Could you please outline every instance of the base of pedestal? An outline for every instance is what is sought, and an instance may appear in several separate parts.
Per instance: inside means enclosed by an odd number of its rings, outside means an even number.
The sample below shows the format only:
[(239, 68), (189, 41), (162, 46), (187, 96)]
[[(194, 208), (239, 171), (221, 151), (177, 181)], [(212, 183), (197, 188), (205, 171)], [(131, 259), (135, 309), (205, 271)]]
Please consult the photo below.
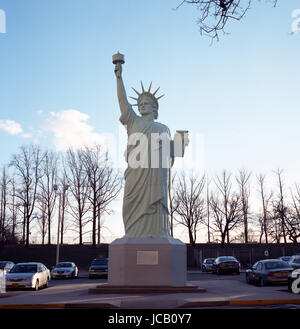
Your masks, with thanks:
[(160, 286), (166, 287), (171, 286), (179, 286), (184, 287), (186, 284), (186, 271), (187, 267), (186, 254), (186, 245), (177, 239), (171, 238), (131, 238), (123, 237), (112, 242), (109, 247), (109, 258), (108, 281), (108, 286), (144, 287), (149, 286), (155, 287)]
[(102, 284), (95, 287), (97, 288), (92, 288), (88, 290), (88, 294), (146, 294), (165, 293), (169, 294), (176, 293), (201, 293), (206, 292), (206, 289), (201, 288), (197, 286), (192, 285), (178, 286), (120, 286), (105, 284)]

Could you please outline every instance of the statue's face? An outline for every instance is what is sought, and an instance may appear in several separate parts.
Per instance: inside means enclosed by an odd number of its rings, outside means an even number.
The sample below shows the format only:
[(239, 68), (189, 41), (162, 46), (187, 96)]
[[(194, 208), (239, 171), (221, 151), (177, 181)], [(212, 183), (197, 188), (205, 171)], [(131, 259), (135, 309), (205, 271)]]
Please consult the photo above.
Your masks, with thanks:
[(150, 113), (155, 113), (156, 109), (156, 105), (154, 101), (149, 97), (147, 96), (143, 96), (138, 104), (139, 111), (143, 117), (143, 115), (145, 115), (152, 114)]

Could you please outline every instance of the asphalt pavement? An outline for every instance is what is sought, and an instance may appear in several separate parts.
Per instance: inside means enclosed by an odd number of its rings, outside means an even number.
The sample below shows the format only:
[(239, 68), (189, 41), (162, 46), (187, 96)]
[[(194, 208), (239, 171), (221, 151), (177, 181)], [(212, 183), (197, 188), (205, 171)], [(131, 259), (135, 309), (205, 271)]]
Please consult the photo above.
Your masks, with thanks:
[(4, 294), (0, 294), (0, 309), (15, 308), (35, 308), (68, 309), (72, 308), (111, 309), (181, 309), (204, 308), (274, 307), (285, 307), (293, 305), (296, 309), (300, 304), (300, 295), (291, 293), (287, 289), (287, 285), (258, 287), (254, 285), (250, 285), (245, 282), (245, 274), (235, 275), (223, 275), (219, 276), (198, 271), (188, 271), (188, 285), (194, 285), (204, 289), (204, 292), (190, 293), (137, 293), (115, 294), (90, 294), (88, 290), (96, 287), (96, 286), (108, 284), (105, 279), (99, 279), (89, 280), (86, 272), (80, 272), (80, 278), (73, 280), (51, 280), (49, 284), (49, 288), (36, 291), (9, 291)]

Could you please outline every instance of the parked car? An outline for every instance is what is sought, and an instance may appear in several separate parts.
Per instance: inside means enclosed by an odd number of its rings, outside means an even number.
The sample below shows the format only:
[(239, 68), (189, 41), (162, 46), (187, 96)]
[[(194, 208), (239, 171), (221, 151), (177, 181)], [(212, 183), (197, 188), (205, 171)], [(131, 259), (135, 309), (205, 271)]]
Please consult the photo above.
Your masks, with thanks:
[(246, 270), (246, 283), (254, 283), (260, 286), (263, 286), (267, 284), (280, 284), (287, 283), (289, 274), (294, 270), (287, 262), (277, 259), (267, 259), (259, 261), (252, 266), (252, 268)]
[(89, 268), (89, 276), (90, 280), (92, 278), (104, 276), (107, 276), (108, 272), (108, 258), (97, 258), (93, 260)]
[[(294, 281), (298, 279), (300, 279), (300, 269), (297, 269), (295, 270), (289, 274), (288, 279), (288, 289), (290, 292), (297, 293), (297, 291), (298, 289), (298, 293), (300, 293), (300, 283), (296, 284), (296, 286), (297, 287), (292, 287)], [(296, 288), (296, 291), (294, 291), (295, 289)]]
[(215, 273), (219, 274), (224, 273), (233, 273), (240, 274), (240, 264), (236, 258), (232, 256), (223, 256), (216, 258), (212, 266), (212, 272)]
[(8, 261), (0, 261), (0, 270), (3, 270), (4, 272), (4, 274), (9, 273), (9, 272), (11, 269), (15, 264), (14, 262)]
[(26, 263), (19, 263), (15, 264), (13, 268), (6, 275), (6, 288), (29, 288), (37, 291), (41, 287), (48, 287), (48, 282), (50, 279), (50, 272), (48, 268), (44, 264), (36, 262), (30, 262)]
[(289, 263), (290, 266), (294, 269), (300, 269), (300, 255), (293, 255), (290, 260)]
[(203, 272), (207, 272), (212, 271), (212, 266), (215, 260), (215, 258), (208, 258), (204, 259), (204, 260), (202, 264), (202, 270)]
[(62, 278), (78, 278), (79, 271), (78, 268), (74, 262), (59, 262), (51, 271), (51, 276), (53, 279)]
[(292, 256), (280, 256), (282, 257), (277, 258), (283, 261), (288, 262), (291, 260)]

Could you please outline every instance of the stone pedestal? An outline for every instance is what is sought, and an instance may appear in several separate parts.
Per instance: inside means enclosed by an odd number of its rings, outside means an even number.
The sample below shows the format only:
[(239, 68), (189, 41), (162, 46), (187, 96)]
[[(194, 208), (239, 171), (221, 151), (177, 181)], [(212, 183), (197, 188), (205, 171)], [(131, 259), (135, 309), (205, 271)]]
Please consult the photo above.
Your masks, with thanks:
[(109, 258), (108, 281), (108, 286), (186, 286), (186, 271), (187, 266), (186, 253), (186, 245), (177, 239), (171, 238), (129, 238), (123, 237), (112, 242), (109, 247)]

